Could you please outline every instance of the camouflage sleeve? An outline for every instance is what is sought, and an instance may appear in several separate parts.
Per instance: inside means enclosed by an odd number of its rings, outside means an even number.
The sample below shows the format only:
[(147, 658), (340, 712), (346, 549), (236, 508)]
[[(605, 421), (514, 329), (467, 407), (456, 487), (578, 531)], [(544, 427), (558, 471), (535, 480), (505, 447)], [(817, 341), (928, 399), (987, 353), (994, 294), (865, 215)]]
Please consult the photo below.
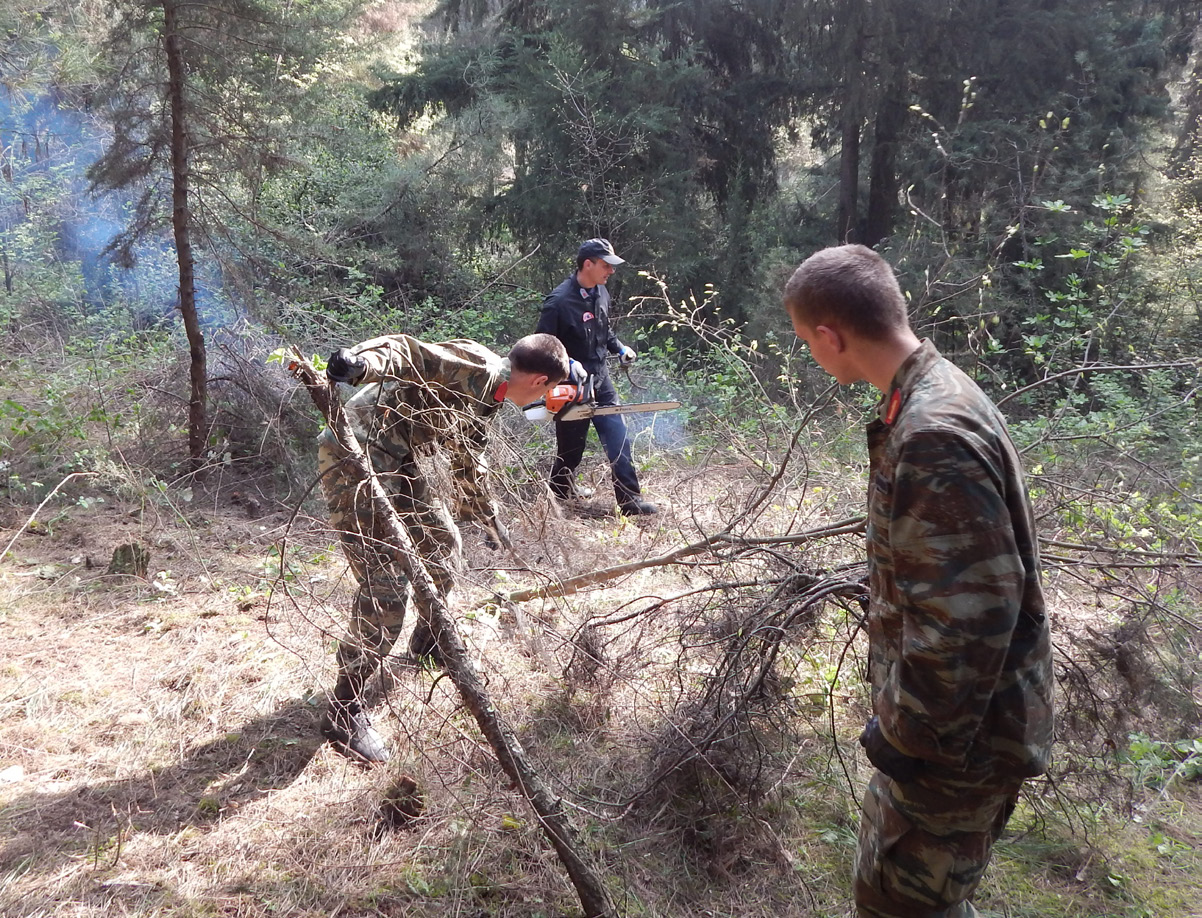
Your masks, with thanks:
[(905, 754), (954, 767), (962, 767), (991, 700), (1008, 651), (1023, 597), (1024, 571), (1005, 498), (987, 460), (970, 440), (943, 432), (920, 432), (906, 442), (896, 468), (889, 535), (902, 631), (900, 650), (875, 700), (885, 737)]
[(359, 381), (360, 385), (389, 380), (425, 381), (431, 379), (430, 372), (436, 368), (426, 366), (426, 354), (419, 342), (405, 335), (389, 335), (367, 340), (354, 346), (349, 350), (366, 361), (365, 375)]
[(407, 335), (389, 335), (363, 341), (350, 349), (366, 361), (366, 371), (359, 384), (399, 381), (423, 387), (429, 392), (441, 392), (449, 402), (460, 396), (476, 401), (486, 402), (502, 374), (502, 361), (498, 356), (476, 342), (464, 339), (427, 343)]
[(489, 468), (486, 452), (488, 430), (486, 426), (481, 423), (473, 425), (452, 451), (450, 457), (452, 474), (459, 485), (461, 494), (456, 513), (457, 518), (491, 525), (497, 518), (497, 506), (491, 498), (488, 485)]

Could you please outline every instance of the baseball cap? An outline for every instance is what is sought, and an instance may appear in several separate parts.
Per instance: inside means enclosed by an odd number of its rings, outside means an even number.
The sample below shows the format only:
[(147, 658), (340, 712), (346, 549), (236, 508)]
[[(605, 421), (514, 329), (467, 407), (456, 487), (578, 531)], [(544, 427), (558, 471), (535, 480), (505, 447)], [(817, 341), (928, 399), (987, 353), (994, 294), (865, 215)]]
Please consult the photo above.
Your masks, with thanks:
[(589, 259), (601, 259), (613, 266), (624, 264), (625, 260), (617, 256), (612, 245), (608, 239), (602, 238), (593, 238), (582, 243), (578, 252), (578, 260)]

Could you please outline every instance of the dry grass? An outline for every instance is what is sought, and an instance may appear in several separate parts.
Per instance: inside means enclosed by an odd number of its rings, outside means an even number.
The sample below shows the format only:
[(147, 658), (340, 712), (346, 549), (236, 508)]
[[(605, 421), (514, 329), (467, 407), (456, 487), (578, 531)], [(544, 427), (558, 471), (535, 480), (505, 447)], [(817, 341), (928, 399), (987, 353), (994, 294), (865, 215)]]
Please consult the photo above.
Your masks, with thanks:
[[(436, 673), (393, 664), (374, 696), (376, 723), (397, 752), (393, 764), (373, 771), (355, 767), (321, 744), (316, 730), (348, 590), (344, 566), (321, 522), (223, 489), (197, 494), (184, 513), (150, 500), (48, 511), (50, 524), (22, 534), (0, 566), (0, 876), (0, 912), (6, 916), (548, 916), (576, 914), (575, 895), (520, 796), (510, 787), (447, 680)], [(635, 523), (598, 512), (559, 516), (534, 485), (515, 484), (506, 498), (518, 547), (513, 557), (488, 551), (467, 531), (467, 563), (456, 605), (491, 692), (554, 791), (563, 797), (627, 915), (846, 916), (858, 787), (866, 774), (848, 741), (860, 716), (853, 664), (846, 663), (834, 721), (847, 769), (832, 755), (830, 714), (816, 678), (836, 665), (851, 633), (837, 608), (814, 622), (778, 665), (783, 718), (748, 722), (765, 766), (751, 795), (720, 757), (745, 755), (743, 746), (722, 746), (653, 784), (656, 767), (693, 740), (698, 691), (715, 672), (729, 628), (756, 590), (706, 590), (712, 582), (756, 582), (779, 574), (781, 558), (769, 553), (647, 571), (575, 596), (500, 610), (487, 603), (494, 589), (662, 553), (730, 520), (766, 475), (753, 456), (698, 470), (655, 468), (646, 473), (666, 512)], [(1127, 915), (1127, 904), (1101, 893), (1110, 883), (1074, 840), (1055, 850), (1076, 869), (1054, 870), (1018, 838), (1004, 844), (982, 895), (1004, 914)], [(775, 533), (830, 517), (843, 498), (836, 469), (809, 468), (808, 487), (766, 506), (754, 527)], [(425, 812), (399, 831), (381, 822), (379, 804), (402, 773), (416, 777)], [(1185, 845), (1199, 841), (1197, 796), (1169, 794), (1149, 814)], [(103, 573), (113, 547), (133, 538), (151, 547), (151, 575), (145, 579)], [(855, 541), (830, 541), (791, 559), (808, 569), (829, 568), (857, 552)], [(1196, 856), (1174, 849), (1174, 888), (1199, 889)], [(537, 480), (540, 471), (502, 452), (516, 482)], [(29, 511), (12, 507), (0, 536), (6, 545)], [(277, 577), (282, 543), (288, 577)]]

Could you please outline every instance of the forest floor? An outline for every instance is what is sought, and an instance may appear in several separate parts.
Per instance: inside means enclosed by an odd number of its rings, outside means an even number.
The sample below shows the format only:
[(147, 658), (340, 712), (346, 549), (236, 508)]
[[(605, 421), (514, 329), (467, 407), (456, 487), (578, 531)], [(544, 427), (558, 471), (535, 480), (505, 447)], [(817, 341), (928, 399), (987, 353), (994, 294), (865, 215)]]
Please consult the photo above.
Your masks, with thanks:
[[(9, 918), (96, 916), (554, 916), (579, 914), (571, 886), (523, 800), (501, 772), (449, 682), (436, 671), (391, 662), (374, 700), (374, 721), (396, 752), (393, 763), (372, 770), (352, 764), (322, 743), (317, 730), (349, 590), (344, 562), (322, 520), (227, 488), (183, 501), (100, 499), (50, 502), (30, 524), (31, 506), (6, 506), (0, 517), (0, 699), (0, 913)], [(457, 597), (461, 628), (500, 711), (513, 725), (553, 791), (562, 795), (624, 916), (847, 916), (859, 791), (869, 772), (853, 741), (863, 714), (854, 692), (830, 714), (819, 704), (811, 729), (759, 805), (690, 819), (663, 789), (613, 805), (688, 713), (671, 701), (695, 674), (674, 670), (681, 630), (671, 615), (646, 614), (659, 598), (693, 589), (707, 577), (704, 567), (654, 567), (562, 601), (536, 600), (503, 611), (488, 601), (497, 590), (659, 554), (694, 538), (749, 486), (740, 468), (709, 469), (703, 485), (677, 473), (663, 514), (634, 522), (613, 517), (599, 498), (593, 513), (554, 514), (540, 498), (515, 520), (516, 555), (492, 553), (465, 529), (468, 571)], [(1085, 829), (1073, 834), (1018, 818), (999, 846), (977, 901), (987, 916), (1202, 916), (1202, 786), (1173, 780), (1136, 803), (1100, 800)], [(633, 625), (607, 659), (615, 678), (590, 681), (572, 666), (581, 622), (607, 615), (612, 626), (626, 614)], [(403, 773), (419, 784), (423, 814), (398, 828), (381, 820), (380, 801)], [(151, 553), (145, 577), (106, 572), (114, 548), (135, 541)], [(844, 766), (833, 765), (822, 731), (834, 724)], [(854, 539), (833, 550), (855, 553)]]

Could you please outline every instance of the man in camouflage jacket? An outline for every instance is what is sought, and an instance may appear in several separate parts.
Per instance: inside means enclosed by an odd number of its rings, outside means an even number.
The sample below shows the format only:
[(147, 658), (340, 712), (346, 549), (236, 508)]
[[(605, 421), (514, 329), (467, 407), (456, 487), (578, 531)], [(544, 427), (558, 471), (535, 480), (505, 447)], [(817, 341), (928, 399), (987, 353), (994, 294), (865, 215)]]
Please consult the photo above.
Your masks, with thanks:
[[(462, 546), (460, 535), (441, 495), (433, 494), (417, 463), (418, 453), (439, 447), (447, 453), (456, 487), (455, 517), (480, 524), (490, 545), (508, 544), (508, 534), (487, 488), (486, 448), (490, 421), (507, 399), (521, 406), (539, 399), (568, 375), (568, 358), (561, 343), (551, 335), (531, 335), (521, 339), (504, 359), (474, 341), (456, 340), (430, 345), (407, 335), (390, 335), (369, 340), (332, 354), (326, 371), (330, 379), (360, 386), (344, 405), (352, 428), (444, 599), (452, 588)], [(328, 428), (319, 437), (318, 466), (334, 526), (358, 585), (349, 630), (337, 649), (338, 679), (320, 729), (341, 753), (368, 763), (387, 761), (387, 750), (362, 709), (362, 688), (391, 650), (404, 623), (409, 583), (388, 552), (380, 548), (385, 532), (373, 513), (371, 499), (345, 463), (345, 453)], [(420, 606), (409, 649), (416, 656), (436, 655), (437, 639), (431, 629), (429, 610)]]
[(861, 245), (821, 250), (799, 267), (785, 289), (785, 304), (798, 336), (808, 344), (813, 358), (842, 384), (867, 380), (883, 393), (877, 417), (868, 427), (870, 466), (867, 537), (870, 584), (868, 630), (873, 713), (860, 739), (876, 769), (864, 801), (854, 885), (858, 914), (870, 918), (924, 918), (978, 915), (970, 902), (996, 840), (1012, 812), (1022, 780), (1045, 772), (1052, 742), (1053, 713), (1050, 638), (1040, 581), (1036, 530), (1019, 459), (1000, 413), (974, 382), (911, 332), (905, 302), (888, 263)]

